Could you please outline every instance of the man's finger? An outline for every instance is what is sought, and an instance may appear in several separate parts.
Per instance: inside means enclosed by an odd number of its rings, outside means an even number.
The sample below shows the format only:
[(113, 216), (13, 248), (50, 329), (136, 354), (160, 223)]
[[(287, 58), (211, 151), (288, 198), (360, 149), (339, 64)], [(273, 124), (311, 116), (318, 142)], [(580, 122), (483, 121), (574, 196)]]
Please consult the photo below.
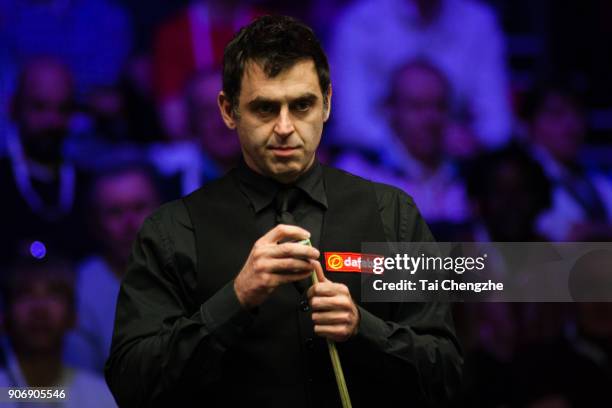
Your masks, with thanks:
[(310, 238), (310, 233), (306, 230), (300, 227), (296, 226), (283, 224), (280, 224), (275, 227), (266, 233), (260, 240), (264, 243), (277, 243), (280, 241), (287, 240), (291, 241), (292, 240), (298, 241)]
[(323, 272), (322, 267), (319, 261), (317, 260), (312, 260), (311, 263), (313, 265), (319, 282), (324, 282), (328, 281), (325, 276)]
[(341, 310), (346, 310), (351, 309), (346, 297), (341, 296), (323, 297), (316, 296), (308, 300), (313, 311)]
[(315, 324), (320, 325), (348, 324), (352, 323), (351, 314), (349, 311), (328, 311), (324, 312), (316, 312), (312, 314), (312, 319)]
[(270, 245), (266, 250), (270, 257), (279, 258), (300, 258), (305, 260), (310, 259), (318, 259), (320, 255), (319, 251), (316, 248), (297, 243), (292, 242), (288, 242), (282, 244)]
[(330, 281), (320, 282), (311, 286), (307, 293), (308, 298), (315, 296), (335, 296), (343, 293), (341, 289), (338, 284), (334, 284), (333, 282)]
[(305, 260), (297, 258), (271, 258), (267, 264), (270, 272), (278, 274), (290, 274), (311, 272), (312, 268), (309, 262)]

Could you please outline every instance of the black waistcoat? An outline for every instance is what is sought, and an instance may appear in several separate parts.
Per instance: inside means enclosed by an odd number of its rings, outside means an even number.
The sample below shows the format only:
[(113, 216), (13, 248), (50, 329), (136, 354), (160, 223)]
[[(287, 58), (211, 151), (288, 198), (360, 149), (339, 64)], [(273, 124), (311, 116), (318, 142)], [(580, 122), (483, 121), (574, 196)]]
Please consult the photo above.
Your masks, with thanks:
[[(226, 352), (214, 379), (199, 390), (201, 399), (211, 406), (322, 407), (340, 407), (335, 380), (325, 341), (314, 334), (311, 316), (303, 297), (293, 285), (284, 285), (276, 289), (268, 300), (258, 308), (254, 324), (249, 328), (244, 338)], [(196, 242), (199, 303), (205, 301), (239, 273), (254, 243), (259, 237), (255, 222), (255, 213), (248, 200), (241, 192), (234, 171), (222, 178), (206, 185), (184, 199), (194, 226)], [(319, 249), (322, 255), (326, 252), (361, 252), (361, 242), (386, 241), (373, 184), (335, 169), (323, 165), (323, 174), (328, 203), (324, 216)], [(381, 398), (367, 393), (375, 393), (377, 374), (372, 369), (377, 363), (370, 350), (358, 340), (337, 344), (354, 407), (360, 406), (359, 402)], [(354, 300), (360, 304), (361, 274), (324, 271), (330, 280), (346, 284), (350, 289)], [(361, 305), (383, 319), (390, 319), (391, 306), (382, 302)]]

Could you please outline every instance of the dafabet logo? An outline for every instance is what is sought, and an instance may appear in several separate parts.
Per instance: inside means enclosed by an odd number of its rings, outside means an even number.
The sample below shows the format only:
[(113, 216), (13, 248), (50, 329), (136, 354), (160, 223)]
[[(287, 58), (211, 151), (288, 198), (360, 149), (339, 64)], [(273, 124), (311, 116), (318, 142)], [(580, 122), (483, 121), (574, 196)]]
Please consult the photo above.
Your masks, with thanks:
[(373, 273), (373, 265), (374, 267), (373, 259), (379, 257), (379, 255), (355, 253), (353, 252), (324, 252), (326, 269), (330, 272), (346, 272), (369, 273)]

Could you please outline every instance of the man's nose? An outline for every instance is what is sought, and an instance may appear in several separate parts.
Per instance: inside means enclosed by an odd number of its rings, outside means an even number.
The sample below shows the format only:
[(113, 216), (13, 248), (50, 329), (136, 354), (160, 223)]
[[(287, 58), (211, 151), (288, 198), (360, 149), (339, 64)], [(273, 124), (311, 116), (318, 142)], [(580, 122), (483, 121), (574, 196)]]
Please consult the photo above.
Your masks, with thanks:
[(287, 106), (281, 108), (279, 115), (274, 128), (274, 132), (281, 137), (287, 137), (291, 135), (294, 131), (294, 124)]

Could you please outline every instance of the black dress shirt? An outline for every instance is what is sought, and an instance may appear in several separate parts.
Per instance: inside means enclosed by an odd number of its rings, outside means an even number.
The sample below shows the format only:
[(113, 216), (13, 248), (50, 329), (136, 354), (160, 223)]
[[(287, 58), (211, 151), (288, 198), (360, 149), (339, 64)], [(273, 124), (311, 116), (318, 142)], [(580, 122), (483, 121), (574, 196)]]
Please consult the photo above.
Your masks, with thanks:
[[(245, 310), (237, 300), (232, 280), (201, 304), (197, 302), (197, 253), (193, 226), (184, 202), (177, 200), (164, 205), (144, 222), (133, 248), (131, 260), (119, 294), (111, 355), (107, 362), (105, 374), (110, 387), (119, 403), (131, 406), (149, 406), (162, 393), (171, 393), (186, 372), (206, 378), (215, 376), (215, 365), (232, 344), (257, 317), (257, 311)], [(435, 404), (448, 399), (458, 384), (462, 361), (460, 348), (455, 336), (448, 304), (428, 303), (415, 308), (407, 305), (404, 319), (387, 323), (359, 305), (360, 319), (357, 335), (346, 342), (365, 342), (383, 356), (392, 356), (399, 366), (409, 368), (424, 382), (416, 386), (421, 390), (419, 396), (406, 396), (406, 401), (424, 401)], [(387, 241), (432, 241), (433, 237), (410, 197), (402, 191), (387, 185), (374, 183), (375, 198)], [(322, 218), (328, 204), (320, 163), (316, 162), (295, 184), (305, 195), (295, 212), (296, 221), (312, 233), (312, 243), (316, 247)], [(239, 187), (256, 212), (256, 223), (262, 235), (275, 225), (274, 199), (280, 185), (255, 173), (242, 163), (238, 171)], [(202, 356), (198, 367), (192, 367), (194, 355)], [(402, 383), (401, 377), (390, 380)], [(201, 401), (207, 401), (204, 393)]]

